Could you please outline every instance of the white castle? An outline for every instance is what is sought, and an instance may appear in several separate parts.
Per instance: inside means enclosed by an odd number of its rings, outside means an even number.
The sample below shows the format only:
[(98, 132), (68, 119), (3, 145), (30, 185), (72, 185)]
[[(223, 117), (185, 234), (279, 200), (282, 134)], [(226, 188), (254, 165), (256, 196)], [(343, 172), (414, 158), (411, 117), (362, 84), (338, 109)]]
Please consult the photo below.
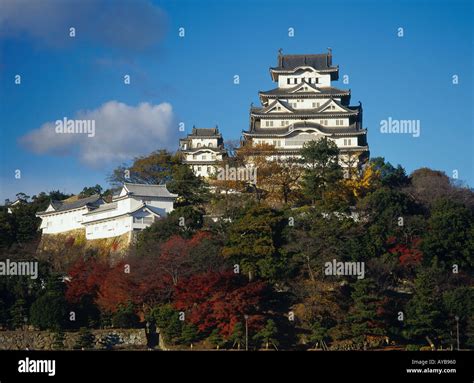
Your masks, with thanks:
[(217, 127), (213, 128), (197, 128), (193, 127), (192, 133), (188, 134), (186, 138), (180, 139), (180, 151), (183, 157), (183, 163), (188, 164), (196, 175), (206, 178), (216, 173), (217, 166), (227, 155), (224, 145), (222, 136)]
[[(300, 156), (300, 152), (305, 143), (325, 137), (335, 143), (340, 150), (339, 162), (347, 174), (349, 167), (359, 169), (368, 159), (367, 130), (362, 128), (362, 105), (350, 106), (351, 91), (332, 87), (332, 82), (339, 79), (339, 66), (333, 66), (331, 50), (323, 54), (297, 55), (284, 55), (279, 51), (277, 67), (270, 68), (271, 79), (279, 85), (275, 89), (259, 92), (261, 107), (250, 107), (250, 128), (243, 132), (243, 145), (268, 144), (275, 146), (275, 152), (268, 160), (295, 158)], [(173, 210), (173, 203), (178, 196), (169, 192), (165, 185), (150, 185), (125, 183), (120, 193), (112, 198), (112, 203), (107, 203), (98, 195), (72, 201), (52, 201), (46, 210), (36, 214), (42, 219), (41, 228), (44, 234), (55, 234), (84, 228), (87, 240), (109, 238), (141, 230), (151, 225), (155, 220), (165, 216)], [(217, 126), (213, 128), (193, 128), (192, 132), (180, 140), (179, 147), (183, 163), (187, 164), (197, 176), (207, 178), (216, 173), (227, 155), (224, 144), (223, 138)]]
[(369, 151), (366, 138), (367, 130), (362, 128), (362, 106), (349, 106), (351, 91), (332, 87), (332, 81), (338, 80), (339, 67), (332, 64), (332, 53), (304, 55), (283, 55), (280, 50), (277, 67), (270, 68), (271, 79), (278, 84), (277, 88), (267, 91), (259, 91), (261, 107), (250, 107), (250, 129), (243, 132), (244, 144), (269, 144), (275, 147), (278, 159), (283, 159), (300, 156), (300, 151), (306, 142), (326, 137), (337, 145), (340, 151), (340, 165), (345, 169), (350, 166), (357, 168), (368, 159)]
[[(369, 148), (367, 142), (367, 130), (362, 127), (362, 105), (350, 106), (351, 91), (333, 87), (331, 82), (339, 79), (339, 67), (332, 64), (332, 53), (330, 48), (327, 53), (303, 55), (283, 55), (280, 49), (276, 67), (270, 68), (270, 74), (273, 81), (277, 83), (277, 88), (259, 92), (260, 107), (250, 107), (250, 125), (248, 130), (243, 130), (243, 145), (268, 144), (275, 147), (275, 154), (267, 156), (268, 160), (282, 160), (300, 157), (300, 152), (305, 143), (325, 137), (335, 143), (340, 150), (339, 161), (347, 176), (349, 168), (358, 169), (369, 159)], [(213, 173), (226, 155), (223, 145), (222, 136), (217, 129), (201, 129), (193, 128), (193, 132), (180, 141), (180, 150), (184, 156), (184, 163), (188, 163), (197, 176), (207, 177)]]
[(46, 210), (35, 214), (43, 220), (40, 227), (43, 234), (56, 234), (79, 229), (85, 230), (85, 235), (87, 240), (115, 237), (128, 233), (131, 239), (132, 232), (142, 230), (151, 225), (155, 220), (165, 216), (173, 210), (173, 205), (177, 195), (169, 192), (165, 185), (156, 185), (124, 183), (120, 193), (113, 196), (111, 203), (106, 203), (99, 195), (95, 195), (73, 201), (52, 201)]

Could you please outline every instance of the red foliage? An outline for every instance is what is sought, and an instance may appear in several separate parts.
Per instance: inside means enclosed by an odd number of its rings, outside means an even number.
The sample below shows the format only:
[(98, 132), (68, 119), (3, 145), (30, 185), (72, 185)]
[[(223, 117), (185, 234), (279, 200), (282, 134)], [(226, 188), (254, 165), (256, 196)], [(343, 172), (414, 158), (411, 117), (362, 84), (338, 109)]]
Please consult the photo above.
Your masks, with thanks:
[[(92, 259), (86, 261), (82, 259), (76, 262), (68, 273), (71, 279), (68, 285), (66, 296), (69, 302), (76, 303), (85, 295), (91, 296), (101, 309), (108, 312), (114, 312), (120, 304), (131, 302), (142, 306), (143, 310), (163, 301), (169, 301), (180, 278), (189, 276), (192, 264), (192, 260), (190, 256), (190, 250), (201, 243), (203, 239), (208, 238), (211, 234), (204, 232), (198, 232), (190, 239), (184, 239), (178, 235), (173, 236), (160, 246), (160, 254), (156, 256), (151, 255), (144, 257), (132, 257), (111, 268), (105, 263)], [(128, 263), (130, 273), (126, 273), (124, 267)]]
[(107, 273), (109, 269), (108, 265), (104, 262), (94, 259), (88, 259), (87, 261), (81, 258), (73, 264), (73, 266), (69, 269), (68, 274), (70, 280), (67, 284), (66, 298), (69, 303), (78, 303), (82, 297), (87, 295), (95, 297), (99, 288), (101, 281)]
[(125, 267), (126, 263), (124, 262), (118, 264), (108, 272), (103, 280), (100, 284), (97, 296), (96, 302), (103, 311), (110, 312), (115, 312), (119, 306), (119, 305), (134, 301), (134, 295), (136, 285), (135, 285), (127, 272)]
[(414, 238), (410, 243), (406, 244), (394, 244), (392, 248), (388, 250), (391, 254), (398, 255), (401, 266), (415, 266), (420, 264), (423, 258), (423, 252), (419, 248), (421, 240), (420, 238)]
[(207, 332), (216, 327), (224, 337), (230, 336), (236, 323), (243, 321), (244, 314), (249, 315), (249, 327), (256, 331), (261, 325), (263, 317), (259, 312), (260, 307), (268, 290), (266, 285), (262, 282), (252, 282), (248, 283), (242, 278), (231, 272), (221, 273), (209, 272), (204, 274), (196, 275), (182, 281), (175, 287), (174, 308), (187, 312), (187, 318), (198, 327), (199, 331)]

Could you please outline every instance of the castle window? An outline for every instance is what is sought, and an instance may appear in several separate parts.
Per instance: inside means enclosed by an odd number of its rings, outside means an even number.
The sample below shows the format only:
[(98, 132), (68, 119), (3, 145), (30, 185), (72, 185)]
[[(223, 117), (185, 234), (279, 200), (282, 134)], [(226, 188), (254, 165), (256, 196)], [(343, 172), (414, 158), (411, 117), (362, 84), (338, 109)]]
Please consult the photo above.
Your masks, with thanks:
[(298, 80), (295, 76), (294, 80), (294, 84), (297, 84), (298, 82)]
[(319, 82), (319, 78), (315, 78), (315, 84), (318, 84)]
[(287, 78), (287, 84), (290, 84), (290, 78)]

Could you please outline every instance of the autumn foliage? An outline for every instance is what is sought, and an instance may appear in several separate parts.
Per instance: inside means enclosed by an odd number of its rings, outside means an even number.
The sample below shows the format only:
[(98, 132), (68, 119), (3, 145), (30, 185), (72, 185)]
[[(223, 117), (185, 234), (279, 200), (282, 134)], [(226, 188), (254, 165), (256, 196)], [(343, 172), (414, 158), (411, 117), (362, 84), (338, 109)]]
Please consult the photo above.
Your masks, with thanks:
[[(401, 266), (417, 266), (422, 262), (423, 258), (423, 253), (420, 249), (421, 238), (414, 238), (411, 242), (407, 243), (394, 243), (389, 250), (390, 253), (398, 256)], [(394, 241), (394, 239), (391, 240)]]
[(185, 311), (187, 318), (202, 332), (207, 333), (217, 327), (221, 335), (228, 338), (232, 333), (236, 324), (244, 321), (244, 315), (248, 315), (248, 327), (257, 330), (262, 326), (263, 317), (259, 314), (268, 291), (266, 284), (262, 282), (248, 282), (243, 278), (231, 272), (221, 273), (209, 272), (205, 274), (192, 276), (182, 281), (175, 287), (174, 306), (177, 310)]

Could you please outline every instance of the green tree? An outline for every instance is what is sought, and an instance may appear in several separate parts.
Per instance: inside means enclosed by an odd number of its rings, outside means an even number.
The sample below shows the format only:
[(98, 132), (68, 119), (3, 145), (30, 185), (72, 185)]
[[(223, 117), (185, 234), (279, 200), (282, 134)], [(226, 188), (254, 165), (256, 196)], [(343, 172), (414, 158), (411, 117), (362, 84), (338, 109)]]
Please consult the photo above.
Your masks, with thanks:
[(474, 267), (474, 215), (471, 210), (459, 203), (444, 198), (438, 200), (434, 205), (428, 223), (429, 229), (423, 239), (422, 248), (425, 254), (425, 259), (441, 266), (451, 269), (455, 263), (461, 268), (470, 268)]
[(316, 320), (310, 324), (310, 333), (308, 339), (310, 344), (314, 345), (321, 344), (327, 340), (328, 338), (328, 329), (323, 325), (322, 321), (318, 320)]
[(406, 313), (407, 335), (411, 340), (420, 341), (429, 337), (432, 341), (443, 332), (442, 328), (443, 326), (442, 303), (440, 293), (440, 269), (432, 268), (420, 270), (414, 282), (414, 295), (407, 304)]
[(469, 326), (474, 318), (474, 291), (472, 287), (462, 286), (444, 292), (442, 297), (444, 309), (447, 315), (446, 332), (450, 342), (455, 348), (457, 342), (456, 335), (456, 327), (459, 321), (460, 347), (464, 348), (465, 346), (472, 347), (473, 334), (469, 334)]
[(66, 302), (63, 296), (56, 295), (50, 292), (47, 292), (40, 296), (32, 305), (30, 309), (30, 320), (32, 324), (42, 330), (47, 329), (54, 329), (63, 327), (66, 316)]
[(265, 345), (265, 349), (268, 349), (270, 344), (272, 344), (275, 349), (279, 349), (278, 348), (279, 343), (277, 337), (278, 333), (278, 329), (275, 322), (271, 319), (268, 319), (264, 327), (256, 334), (255, 338), (258, 340), (262, 341)]
[(301, 152), (302, 160), (307, 166), (305, 169), (302, 180), (303, 192), (307, 198), (314, 202), (323, 198), (324, 192), (328, 190), (343, 178), (343, 172), (338, 162), (339, 154), (339, 150), (336, 144), (325, 137), (317, 141), (310, 141), (305, 143)]
[(405, 186), (408, 182), (408, 178), (404, 169), (401, 165), (397, 165), (395, 168), (390, 162), (386, 162), (383, 157), (375, 157), (370, 160), (370, 163), (373, 167), (375, 171), (379, 172), (382, 185), (393, 188), (398, 187)]
[(205, 183), (202, 178), (196, 177), (192, 169), (188, 165), (179, 163), (173, 166), (172, 171), (171, 179), (167, 186), (170, 192), (177, 194), (179, 196), (176, 202), (176, 206), (197, 206), (209, 200), (209, 194)]
[(234, 326), (234, 327), (230, 340), (232, 343), (232, 347), (237, 346), (238, 349), (241, 349), (241, 345), (245, 343), (245, 328), (242, 322), (237, 322)]
[(122, 165), (115, 169), (112, 174), (108, 177), (108, 181), (114, 186), (119, 186), (126, 182), (137, 183), (160, 184), (167, 184), (172, 178), (173, 167), (180, 162), (178, 157), (165, 150), (159, 150), (148, 155), (135, 158), (131, 166)]
[(132, 328), (137, 327), (138, 323), (139, 323), (139, 319), (135, 312), (133, 305), (129, 302), (128, 304), (119, 306), (116, 312), (113, 313), (111, 318), (113, 327), (118, 328)]
[(261, 205), (249, 209), (243, 217), (233, 223), (229, 231), (229, 239), (227, 244), (223, 250), (223, 255), (230, 258), (239, 264), (242, 271), (249, 275), (250, 281), (255, 275), (274, 281), (280, 279), (284, 271), (285, 260), (284, 255), (279, 250), (282, 239), (282, 230), (285, 223), (282, 214)]
[(25, 325), (25, 318), (27, 318), (27, 303), (25, 299), (21, 298), (20, 298), (16, 300), (16, 302), (11, 306), (10, 311), (10, 324), (13, 329), (15, 329), (19, 328), (24, 325)]
[(8, 214), (6, 210), (0, 212), (0, 248), (8, 248), (15, 242), (16, 238), (16, 233), (15, 222), (14, 218), (12, 214)]
[(353, 336), (357, 343), (363, 343), (368, 335), (384, 335), (383, 324), (377, 312), (378, 306), (380, 301), (380, 297), (377, 293), (377, 287), (371, 278), (365, 278), (356, 281), (354, 285), (354, 289), (351, 295), (353, 303), (349, 313), (348, 319), (351, 325), (352, 336)]
[(198, 340), (199, 338), (199, 333), (197, 328), (194, 324), (190, 323), (185, 323), (182, 327), (181, 335), (181, 339), (180, 339), (182, 343), (189, 345)]
[(225, 345), (226, 342), (225, 341), (219, 332), (219, 330), (218, 329), (214, 329), (211, 333), (209, 337), (207, 339), (208, 342), (216, 348), (218, 349)]
[(53, 330), (61, 328), (64, 326), (66, 320), (67, 310), (67, 305), (64, 294), (65, 287), (61, 280), (53, 275), (48, 277), (46, 283), (45, 290), (33, 303), (30, 308), (30, 320), (32, 324), (42, 330), (47, 329)]
[(89, 187), (84, 187), (82, 191), (80, 192), (79, 197), (82, 198), (83, 198), (97, 194), (99, 195), (102, 194), (103, 189), (99, 184), (95, 184), (97, 185)]
[(179, 316), (179, 312), (174, 309), (170, 304), (166, 304), (162, 305), (159, 305), (153, 308), (151, 315), (154, 319), (159, 332), (163, 337), (165, 341), (173, 343), (177, 343), (180, 339), (182, 334), (182, 330), (183, 324)]

